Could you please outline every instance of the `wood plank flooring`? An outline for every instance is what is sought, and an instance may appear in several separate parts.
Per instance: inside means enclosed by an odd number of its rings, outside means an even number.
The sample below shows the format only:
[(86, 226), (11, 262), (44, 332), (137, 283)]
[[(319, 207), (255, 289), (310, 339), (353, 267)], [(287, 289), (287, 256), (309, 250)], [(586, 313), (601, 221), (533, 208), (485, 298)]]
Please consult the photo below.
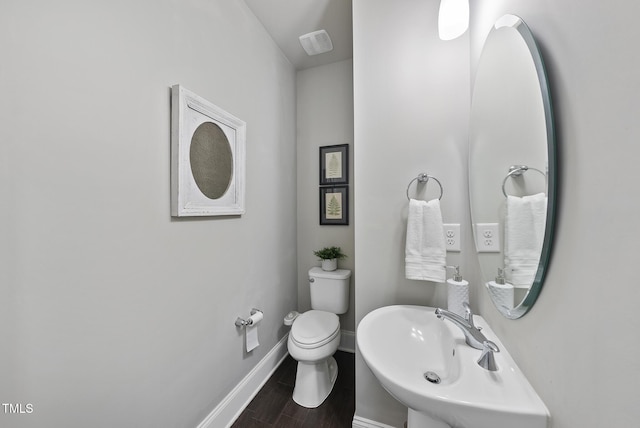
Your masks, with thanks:
[(296, 361), (288, 356), (232, 426), (232, 428), (346, 428), (352, 427), (352, 421), (355, 410), (355, 356), (351, 353), (339, 351), (334, 355), (338, 365), (338, 377), (331, 393), (324, 403), (315, 409), (307, 409), (296, 404), (292, 399), (293, 388), (295, 384), (296, 366)]

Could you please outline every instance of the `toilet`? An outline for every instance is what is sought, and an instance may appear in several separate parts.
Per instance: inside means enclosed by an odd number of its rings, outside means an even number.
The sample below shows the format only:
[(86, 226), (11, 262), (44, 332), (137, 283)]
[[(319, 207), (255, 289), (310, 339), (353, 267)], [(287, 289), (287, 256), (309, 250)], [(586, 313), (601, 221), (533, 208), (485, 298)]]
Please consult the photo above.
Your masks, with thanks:
[(297, 362), (297, 371), (293, 399), (298, 404), (307, 408), (316, 408), (325, 400), (330, 393), (337, 377), (338, 371), (337, 365), (333, 355), (336, 351), (340, 343), (340, 325), (338, 315), (347, 312), (349, 305), (349, 285), (351, 274), (350, 270), (339, 269), (332, 271), (324, 271), (318, 267), (309, 269), (309, 280), (312, 309), (301, 314), (294, 312), (289, 313), (283, 322), (291, 327), (287, 344), (289, 353)]

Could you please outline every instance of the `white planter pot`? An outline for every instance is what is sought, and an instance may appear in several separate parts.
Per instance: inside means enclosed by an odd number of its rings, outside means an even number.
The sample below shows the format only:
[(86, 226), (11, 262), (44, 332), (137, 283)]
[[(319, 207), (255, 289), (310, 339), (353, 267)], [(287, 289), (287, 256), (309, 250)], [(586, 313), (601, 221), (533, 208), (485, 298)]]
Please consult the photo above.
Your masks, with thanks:
[(333, 271), (337, 269), (337, 259), (335, 258), (333, 259), (328, 259), (322, 260), (322, 270), (327, 271)]

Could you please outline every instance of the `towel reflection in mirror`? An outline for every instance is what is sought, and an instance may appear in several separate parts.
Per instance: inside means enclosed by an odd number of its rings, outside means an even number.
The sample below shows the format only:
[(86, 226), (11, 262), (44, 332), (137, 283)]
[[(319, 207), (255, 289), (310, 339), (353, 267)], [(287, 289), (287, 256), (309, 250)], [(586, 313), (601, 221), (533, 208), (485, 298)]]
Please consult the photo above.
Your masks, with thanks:
[(507, 195), (504, 231), (504, 259), (505, 275), (508, 282), (515, 286), (523, 286), (528, 288), (533, 282), (539, 263), (544, 237), (547, 209), (547, 197), (543, 192), (534, 195), (521, 197)]

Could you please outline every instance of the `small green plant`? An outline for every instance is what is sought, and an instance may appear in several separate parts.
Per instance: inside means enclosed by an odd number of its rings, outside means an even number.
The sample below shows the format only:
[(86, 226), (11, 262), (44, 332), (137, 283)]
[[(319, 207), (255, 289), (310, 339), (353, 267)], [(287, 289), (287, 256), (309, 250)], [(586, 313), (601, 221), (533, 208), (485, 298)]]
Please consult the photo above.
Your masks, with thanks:
[(338, 259), (342, 259), (347, 257), (342, 251), (340, 247), (331, 246), (333, 247), (326, 247), (316, 251), (314, 251), (314, 255), (318, 257), (319, 259), (323, 260)]

